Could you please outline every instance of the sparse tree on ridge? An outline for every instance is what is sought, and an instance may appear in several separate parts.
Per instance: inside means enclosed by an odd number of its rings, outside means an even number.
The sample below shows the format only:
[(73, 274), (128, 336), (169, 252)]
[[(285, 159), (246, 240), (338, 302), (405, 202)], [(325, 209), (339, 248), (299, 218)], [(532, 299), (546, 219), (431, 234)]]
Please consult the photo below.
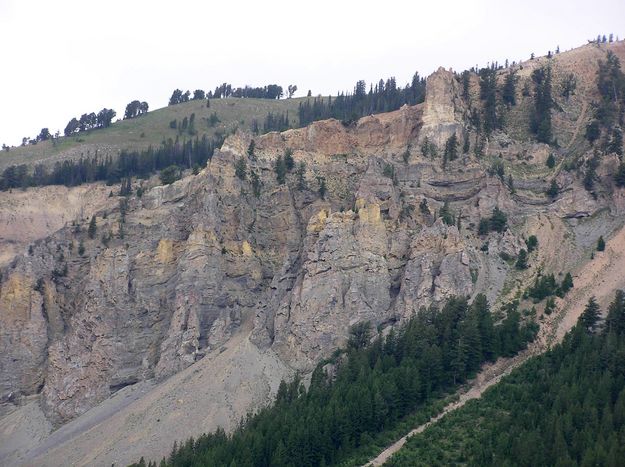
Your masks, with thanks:
[(45, 141), (51, 138), (52, 136), (50, 133), (48, 128), (42, 128), (39, 134), (36, 138), (39, 141)]
[(80, 127), (80, 123), (79, 122), (76, 118), (72, 118), (67, 125), (64, 131), (65, 136), (69, 136), (78, 131)]
[(172, 94), (172, 95), (169, 100), (169, 104), (167, 105), (173, 105), (178, 104), (182, 102), (182, 98), (183, 92), (179, 89), (175, 89)]
[(125, 110), (124, 119), (129, 119), (134, 118), (148, 112), (149, 107), (147, 102), (143, 102), (136, 100), (134, 100), (127, 105)]
[(102, 128), (106, 128), (110, 126), (113, 118), (116, 116), (116, 112), (111, 109), (103, 108), (97, 115), (97, 123), (98, 127)]

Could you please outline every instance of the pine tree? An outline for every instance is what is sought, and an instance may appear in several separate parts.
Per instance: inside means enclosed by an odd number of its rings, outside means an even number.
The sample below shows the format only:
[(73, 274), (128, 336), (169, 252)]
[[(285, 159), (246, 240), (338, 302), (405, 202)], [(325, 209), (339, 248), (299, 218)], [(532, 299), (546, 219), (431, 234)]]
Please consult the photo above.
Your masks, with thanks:
[(366, 347), (369, 342), (371, 330), (371, 323), (367, 321), (365, 322), (361, 322), (354, 325), (350, 328), (350, 334), (348, 343), (348, 347), (359, 349)]
[(446, 162), (455, 160), (457, 157), (458, 144), (458, 140), (456, 135), (454, 132), (447, 140), (445, 146), (443, 161), (443, 166), (445, 166)]
[(608, 151), (615, 154), (619, 155), (623, 155), (623, 133), (620, 127), (615, 126), (612, 131), (612, 135), (610, 141), (608, 145)]
[(589, 300), (581, 316), (580, 317), (580, 321), (587, 330), (592, 331), (599, 319), (600, 313), (600, 309), (598, 303), (593, 295)]
[(430, 216), (431, 214), (430, 210), (428, 205), (427, 198), (423, 198), (419, 204), (419, 208), (420, 212), (424, 215)]
[(251, 171), (251, 181), (252, 185), (253, 193), (256, 198), (259, 198), (261, 193), (261, 183), (260, 179), (258, 175), (255, 171)]
[(280, 466), (284, 466), (288, 465), (289, 457), (285, 445), (281, 439), (273, 452), (271, 461), (271, 465)]
[(617, 170), (613, 177), (614, 179), (615, 184), (619, 187), (625, 187), (625, 162), (620, 162)]
[(625, 292), (622, 290), (616, 290), (615, 296), (608, 309), (608, 314), (606, 320), (606, 330), (609, 332), (613, 332), (617, 334), (622, 334), (625, 330)]
[(590, 121), (586, 128), (585, 134), (586, 140), (587, 138), (592, 146), (596, 140), (600, 137), (601, 133), (600, 122), (596, 119)]
[(585, 189), (590, 192), (592, 191), (594, 187), (594, 183), (596, 176), (595, 167), (592, 165), (588, 167), (584, 176), (583, 183)]
[(558, 195), (559, 191), (559, 187), (555, 179), (552, 179), (549, 187), (546, 192), (546, 193), (549, 197), (553, 199), (554, 198)]
[(513, 178), (511, 174), (509, 174), (507, 182), (508, 187), (511, 193), (512, 194), (516, 193), (516, 191), (514, 186), (514, 182)]
[(487, 235), (490, 230), (490, 224), (489, 219), (485, 218), (481, 218), (479, 222), (478, 231), (478, 235), (482, 236), (483, 235)]
[(493, 210), (489, 223), (490, 229), (497, 232), (502, 232), (506, 230), (507, 226), (507, 218), (506, 214), (497, 207), (496, 206)]
[(126, 177), (122, 179), (120, 187), (120, 196), (128, 196), (132, 194), (132, 192), (131, 177)]
[(236, 160), (235, 165), (235, 175), (241, 180), (245, 180), (247, 175), (247, 165), (245, 160), (244, 157), (241, 157)]
[(560, 288), (563, 294), (566, 294), (574, 285), (572, 276), (570, 272), (567, 272), (560, 286)]
[(325, 200), (325, 195), (327, 191), (326, 182), (324, 177), (319, 176), (317, 178), (319, 185), (318, 191), (319, 195), (322, 200)]
[(502, 98), (503, 102), (507, 104), (508, 107), (516, 105), (516, 84), (519, 78), (516, 76), (516, 72), (511, 72), (506, 75), (504, 83), (502, 94)]
[(282, 155), (280, 155), (277, 159), (274, 166), (274, 170), (276, 174), (276, 177), (278, 184), (284, 184), (285, 182), (287, 169), (286, 166), (284, 159)]
[(293, 151), (291, 148), (287, 148), (285, 151), (284, 157), (284, 161), (286, 169), (289, 173), (294, 167), (295, 163), (293, 157)]
[(605, 249), (605, 242), (602, 236), (600, 236), (597, 242), (597, 251), (604, 251)]
[(551, 110), (553, 106), (553, 102), (551, 92), (551, 67), (544, 67), (538, 68), (533, 71), (531, 76), (535, 86), (534, 107), (530, 123), (531, 131), (535, 133), (538, 141), (549, 144), (551, 141), (552, 135)]
[(493, 131), (499, 127), (500, 120), (497, 114), (497, 88), (496, 71), (492, 68), (483, 68), (479, 70), (480, 80), (480, 97), (483, 102), (483, 113), (482, 111), (483, 128), (486, 135), (490, 135)]
[(463, 154), (468, 154), (470, 149), (470, 135), (468, 131), (465, 134), (464, 138), (463, 149)]
[(450, 209), (448, 201), (445, 201), (444, 205), (443, 206), (439, 211), (439, 215), (443, 221), (446, 225), (454, 225), (455, 221), (453, 214)]
[(527, 252), (525, 249), (521, 249), (517, 258), (517, 260), (515, 264), (516, 269), (520, 270), (527, 269), (528, 266), (527, 261)]
[(550, 153), (546, 161), (546, 163), (547, 167), (551, 169), (554, 168), (555, 164), (555, 158), (553, 154), (554, 153)]
[(296, 172), (298, 188), (301, 192), (307, 188), (305, 177), (306, 169), (306, 165), (303, 161), (298, 164)]
[(535, 250), (538, 246), (538, 240), (536, 236), (531, 234), (525, 242), (529, 253), (530, 253)]
[(420, 149), (423, 156), (427, 158), (430, 153), (430, 144), (428, 136), (426, 136), (423, 141)]
[(251, 140), (250, 144), (249, 144), (247, 152), (250, 157), (254, 156), (255, 148), (255, 141), (253, 140)]
[(90, 222), (88, 229), (88, 235), (90, 239), (96, 238), (95, 237), (97, 231), (96, 218), (96, 217), (97, 216), (93, 215)]

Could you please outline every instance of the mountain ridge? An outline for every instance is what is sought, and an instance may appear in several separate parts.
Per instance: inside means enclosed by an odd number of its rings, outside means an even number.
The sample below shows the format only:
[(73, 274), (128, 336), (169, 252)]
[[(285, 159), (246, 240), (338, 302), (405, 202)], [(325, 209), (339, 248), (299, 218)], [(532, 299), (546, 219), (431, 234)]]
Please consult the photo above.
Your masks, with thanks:
[[(594, 194), (585, 189), (578, 172), (564, 170), (565, 161), (593, 153), (579, 135), (588, 115), (587, 107), (597, 95), (588, 82), (595, 79), (596, 65), (579, 74), (579, 95), (555, 99), (564, 109), (561, 116), (554, 111), (554, 135), (563, 144), (560, 149), (496, 130), (485, 143), (482, 157), (474, 154), (481, 140), (469, 122), (470, 108), (481, 109), (478, 79), (473, 75), (469, 101), (462, 97), (461, 81), (443, 68), (429, 77), (425, 104), (362, 118), (349, 127), (336, 120), (317, 121), (306, 127), (255, 137), (242, 131), (229, 136), (204, 169), (170, 185), (160, 186), (154, 180), (142, 196), (108, 198), (103, 187), (93, 210), (45, 239), (4, 266), (0, 290), (1, 343), (7, 357), (2, 362), (4, 406), (15, 411), (14, 402), (40, 399), (46, 417), (58, 426), (86, 412), (118, 390), (155, 378), (173, 386), (170, 393), (163, 389), (159, 401), (174, 399), (182, 377), (192, 377), (198, 365), (204, 378), (210, 373), (208, 354), (223, 362), (224, 380), (209, 382), (216, 401), (229, 395), (237, 379), (227, 372), (259, 359), (267, 365), (231, 403), (240, 407), (234, 418), (271, 400), (280, 379), (299, 371), (310, 372), (317, 362), (345, 343), (351, 325), (368, 320), (384, 328), (405, 320), (423, 307), (453, 296), (486, 293), (495, 306), (521, 295), (540, 271), (558, 273), (573, 270), (587, 262), (595, 240), (620, 229), (624, 195), (611, 179), (619, 158), (607, 153), (598, 163)], [(127, 462), (140, 456), (128, 446), (144, 442), (166, 454), (168, 430), (154, 427), (140, 434), (123, 424), (148, 412), (153, 419), (163, 405), (138, 408), (92, 427), (93, 439), (75, 438), (38, 458), (43, 464), (72, 455), (77, 463)], [(523, 128), (533, 99), (518, 92), (521, 101), (506, 114), (511, 128)], [(518, 256), (530, 234), (539, 237), (539, 249), (530, 255), (530, 269), (517, 271), (509, 260)], [(594, 57), (596, 46), (588, 45), (570, 59), (563, 53), (551, 59), (555, 77), (575, 66), (578, 55)], [(508, 230), (478, 233), (481, 219), (489, 219), (496, 207), (508, 214)], [(469, 135), (469, 151), (443, 163), (445, 145), (453, 135), (461, 142)], [(209, 420), (212, 408), (203, 415), (187, 411), (194, 406), (170, 408), (169, 417)], [(276, 166), (292, 150), (293, 166), (279, 183)], [(540, 59), (518, 71), (525, 78), (548, 59)], [(88, 218), (97, 215), (97, 236), (88, 237)], [(545, 196), (550, 179), (556, 180), (559, 190), (555, 197)], [(425, 141), (436, 144), (438, 156), (422, 153)], [(247, 349), (247, 363), (238, 360), (231, 347)], [(497, 172), (499, 166), (515, 180), (512, 188)], [(549, 154), (557, 154), (554, 170), (545, 167)], [(243, 178), (235, 167), (241, 158), (246, 162)], [(262, 394), (255, 392), (253, 381), (265, 381)], [(105, 433), (129, 437), (111, 443)], [(9, 454), (15, 463), (29, 448)], [(623, 42), (609, 46), (624, 57)], [(440, 212), (451, 211), (454, 222), (447, 223)], [(197, 380), (188, 391), (198, 391), (205, 380)], [(197, 423), (198, 433), (217, 426)], [(253, 178), (258, 176), (260, 192), (257, 197)], [(549, 320), (541, 302), (537, 313)], [(306, 163), (301, 177), (296, 170), (301, 162)], [(255, 140), (255, 150), (249, 155), (250, 140)], [(178, 437), (193, 435), (190, 431), (180, 431)], [(93, 446), (96, 439), (108, 448)], [(17, 194), (1, 193), (8, 200)], [(77, 254), (82, 243), (87, 252)]]

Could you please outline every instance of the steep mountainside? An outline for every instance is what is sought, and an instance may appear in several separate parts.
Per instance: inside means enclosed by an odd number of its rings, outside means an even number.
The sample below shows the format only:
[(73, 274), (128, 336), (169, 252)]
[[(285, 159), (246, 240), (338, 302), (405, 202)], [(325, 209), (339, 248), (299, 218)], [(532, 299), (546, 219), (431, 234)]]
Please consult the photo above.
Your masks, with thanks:
[[(460, 77), (442, 68), (428, 78), (424, 104), (363, 118), (349, 127), (336, 120), (317, 121), (308, 127), (256, 137), (253, 155), (248, 150), (252, 136), (240, 131), (229, 137), (199, 174), (125, 198), (106, 198), (110, 189), (101, 185), (80, 187), (80, 201), (48, 224), (48, 236), (22, 249), (0, 272), (0, 394), (4, 416), (0, 423), (0, 463), (107, 465), (135, 460), (146, 451), (153, 456), (168, 453), (171, 441), (223, 426), (228, 428), (249, 410), (262, 406), (275, 394), (279, 381), (299, 371), (305, 374), (346, 341), (351, 325), (368, 320), (382, 331), (413, 316), (421, 308), (456, 295), (474, 296), (483, 291), (494, 305), (516, 298), (531, 309), (523, 293), (539, 274), (555, 273), (557, 281), (586, 264), (599, 236), (607, 237), (622, 225), (625, 197), (612, 178), (620, 159), (610, 152), (600, 157), (592, 190), (584, 188), (584, 166), (594, 151), (583, 136), (597, 97), (597, 62), (609, 49), (625, 61), (625, 42), (591, 46), (522, 64), (516, 89), (517, 104), (503, 111), (505, 124), (487, 139), (479, 135), (470, 115), (483, 108), (477, 76), (471, 76), (466, 97)], [(559, 146), (537, 143), (528, 130), (534, 97), (523, 92), (532, 70), (550, 63), (555, 90), (571, 70), (577, 77), (577, 91), (567, 99), (554, 90), (553, 135)], [(538, 238), (538, 250), (529, 254), (528, 269), (515, 269), (514, 262), (531, 234)], [(499, 228), (494, 220), (479, 232), (496, 207), (507, 215), (507, 228)], [(65, 194), (40, 195), (46, 188), (28, 190), (50, 204)], [(453, 135), (459, 142), (456, 158), (445, 148)], [(36, 419), (39, 432), (28, 434), (24, 427)], [(14, 204), (24, 193), (0, 193)], [(89, 236), (89, 218), (96, 215), (96, 234)], [(539, 319), (552, 320), (543, 314), (544, 301), (536, 305)], [(554, 179), (558, 193), (545, 194)], [(503, 84), (507, 70), (501, 70), (496, 79)], [(9, 216), (28, 216), (20, 207)], [(554, 167), (545, 165), (553, 153)], [(286, 157), (292, 150), (293, 168)], [(60, 429), (47, 438), (52, 427)]]

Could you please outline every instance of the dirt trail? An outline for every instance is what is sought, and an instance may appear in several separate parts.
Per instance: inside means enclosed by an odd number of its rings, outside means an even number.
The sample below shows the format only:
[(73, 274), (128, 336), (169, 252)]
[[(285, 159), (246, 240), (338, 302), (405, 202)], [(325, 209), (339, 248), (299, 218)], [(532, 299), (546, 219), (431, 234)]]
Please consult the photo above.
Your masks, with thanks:
[(539, 345), (531, 347), (512, 358), (500, 359), (496, 362), (485, 366), (475, 379), (471, 382), (467, 390), (461, 393), (458, 400), (446, 406), (442, 412), (424, 424), (412, 430), (407, 434), (381, 452), (377, 457), (365, 465), (367, 466), (381, 466), (395, 453), (401, 449), (409, 437), (422, 432), (447, 414), (461, 407), (468, 401), (474, 399), (479, 398), (485, 390), (500, 381), (502, 377), (508, 374), (515, 368), (521, 364), (530, 357), (539, 353)]
[(401, 449), (409, 437), (422, 432), (447, 414), (463, 406), (467, 401), (480, 397), (484, 391), (501, 380), (505, 376), (532, 356), (539, 354), (561, 341), (565, 335), (576, 323), (590, 297), (595, 296), (605, 309), (615, 290), (625, 287), (625, 255), (623, 249), (625, 245), (625, 228), (622, 228), (608, 241), (604, 252), (595, 252), (595, 258), (579, 269), (574, 277), (575, 286), (564, 299), (558, 301), (558, 313), (541, 324), (541, 330), (536, 340), (528, 349), (509, 359), (500, 359), (493, 364), (485, 366), (475, 379), (471, 381), (466, 391), (460, 394), (458, 401), (451, 403), (438, 415), (413, 430), (388, 447), (376, 457), (366, 464), (366, 466), (381, 466), (395, 453)]

